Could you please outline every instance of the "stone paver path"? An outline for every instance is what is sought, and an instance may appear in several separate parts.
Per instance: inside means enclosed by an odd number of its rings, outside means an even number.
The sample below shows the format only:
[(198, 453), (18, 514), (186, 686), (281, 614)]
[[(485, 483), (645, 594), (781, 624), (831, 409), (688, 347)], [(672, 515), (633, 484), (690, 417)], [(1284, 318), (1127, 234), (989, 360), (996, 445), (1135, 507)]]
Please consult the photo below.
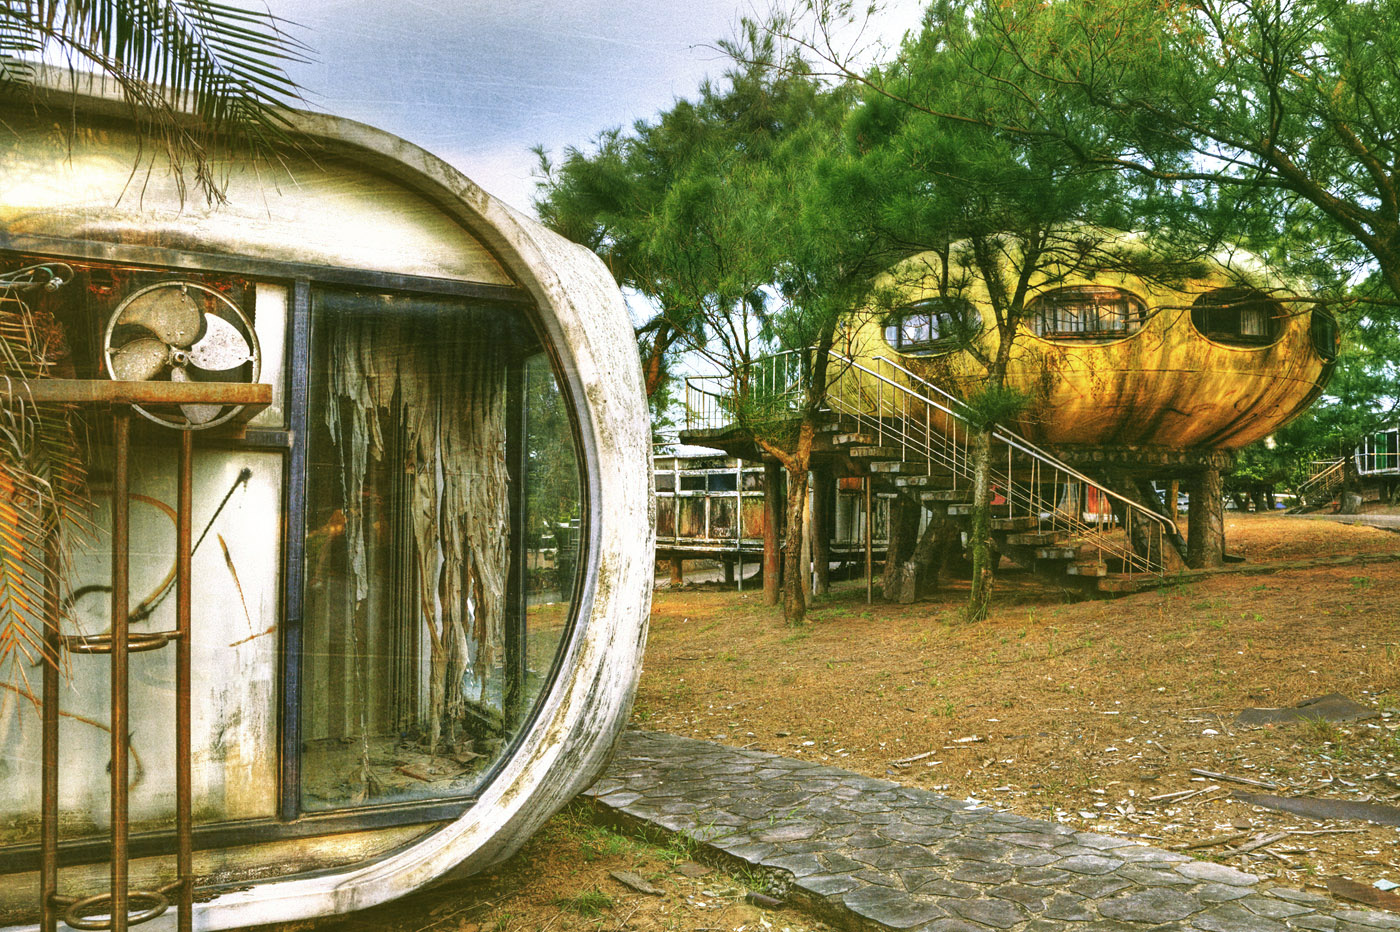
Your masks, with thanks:
[(1325, 896), (1266, 885), (1253, 875), (1124, 839), (1078, 831), (1066, 826), (973, 806), (929, 792), (813, 763), (652, 732), (628, 731), (609, 770), (587, 793), (595, 806), (618, 821), (685, 833), (707, 846), (707, 852), (766, 868), (784, 884), (787, 899), (833, 925), (854, 929), (912, 929), (921, 932), (1286, 932), (1371, 932), (1400, 929), (1400, 915), (1347, 907)]

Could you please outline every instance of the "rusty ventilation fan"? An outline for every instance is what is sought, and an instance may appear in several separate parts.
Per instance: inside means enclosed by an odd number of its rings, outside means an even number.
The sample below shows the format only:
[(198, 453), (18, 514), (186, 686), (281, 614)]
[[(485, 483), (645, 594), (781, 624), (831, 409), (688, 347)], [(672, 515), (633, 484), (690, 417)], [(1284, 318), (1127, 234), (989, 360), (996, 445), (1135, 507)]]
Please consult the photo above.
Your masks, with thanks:
[[(106, 372), (112, 379), (125, 381), (222, 382), (257, 382), (260, 371), (260, 352), (254, 328), (242, 310), (224, 294), (194, 281), (165, 281), (139, 289), (125, 298), (110, 318), (102, 341)], [(184, 430), (213, 428), (236, 417), (242, 406), (213, 404), (180, 404), (178, 415), (174, 411), (155, 413), (135, 405), (137, 412), (159, 424)]]

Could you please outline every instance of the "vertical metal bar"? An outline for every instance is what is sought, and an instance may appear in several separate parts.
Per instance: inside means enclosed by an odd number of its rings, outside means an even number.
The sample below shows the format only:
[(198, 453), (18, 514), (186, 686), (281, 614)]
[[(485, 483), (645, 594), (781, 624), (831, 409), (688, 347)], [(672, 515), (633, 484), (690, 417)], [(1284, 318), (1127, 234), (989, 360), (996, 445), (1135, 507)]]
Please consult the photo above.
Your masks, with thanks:
[(513, 726), (523, 718), (525, 703), (525, 687), (528, 675), (527, 664), (528, 615), (525, 561), (527, 514), (526, 465), (528, 453), (526, 446), (528, 410), (524, 359), (514, 359), (507, 364), (504, 389), (507, 412), (505, 446), (507, 469), (507, 532), (509, 561), (506, 592), (507, 617), (504, 634), (505, 689), (503, 706), (506, 721)]
[(178, 466), (176, 564), (176, 625), (179, 635), (176, 644), (176, 767), (177, 875), (179, 882), (177, 908), (178, 932), (191, 932), (193, 894), (192, 846), (191, 712), (191, 662), (192, 640), (191, 609), (191, 561), (193, 432), (181, 430)]
[(302, 652), (303, 634), (302, 601), (305, 573), (306, 477), (309, 415), (308, 410), (311, 321), (311, 288), (309, 280), (301, 279), (293, 282), (287, 369), (289, 374), (288, 421), (292, 444), (285, 462), (284, 487), (286, 521), (284, 526), (285, 578), (283, 593), (281, 728), (279, 814), (285, 820), (295, 819), (300, 811)]
[(742, 512), (743, 506), (742, 498), (743, 490), (743, 459), (736, 456), (736, 514), (735, 518), (737, 567), (737, 591), (743, 592), (743, 516)]
[(51, 524), (45, 543), (45, 584), (44, 627), (45, 654), (43, 658), (42, 687), (42, 773), (40, 898), (41, 906), (41, 932), (56, 932), (58, 912), (54, 899), (57, 892), (58, 874), (57, 850), (58, 846), (59, 738), (59, 665), (62, 661), (59, 625), (59, 592), (60, 558), (58, 540), (57, 514), (50, 512)]
[(111, 719), (110, 763), (112, 858), (110, 870), (111, 932), (125, 932), (128, 924), (128, 753), (129, 731), (128, 650), (129, 467), (130, 409), (121, 405), (114, 412), (115, 458), (112, 521), (111, 675), (110, 679)]
[(863, 478), (865, 505), (865, 532), (866, 594), (867, 604), (873, 603), (873, 522), (871, 482), (869, 477)]

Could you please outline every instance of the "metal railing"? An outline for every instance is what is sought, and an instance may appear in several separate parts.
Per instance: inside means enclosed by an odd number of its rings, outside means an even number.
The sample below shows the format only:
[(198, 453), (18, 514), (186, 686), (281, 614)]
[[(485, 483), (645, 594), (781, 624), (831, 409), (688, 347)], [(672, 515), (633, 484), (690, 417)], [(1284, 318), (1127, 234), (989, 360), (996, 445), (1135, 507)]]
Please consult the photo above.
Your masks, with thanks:
[(1333, 460), (1314, 463), (1314, 472), (1299, 485), (1298, 492), (1299, 501), (1306, 505), (1326, 504), (1341, 487), (1345, 479), (1345, 457)]
[(1400, 428), (1392, 427), (1387, 429), (1368, 435), (1358, 444), (1353, 453), (1359, 476), (1389, 476), (1400, 475)]
[[(1165, 553), (1177, 531), (1168, 518), (1103, 486), (1019, 435), (999, 425), (992, 426), (993, 466), (990, 477), (1001, 517), (1032, 517), (1033, 531), (1058, 531), (1074, 539), (1071, 547), (1096, 554), (1099, 561), (1114, 559), (1128, 572), (1166, 573)], [(899, 461), (919, 464), (923, 473), (943, 479), (946, 489), (971, 488), (974, 472), (972, 449), (977, 419), (968, 404), (885, 357), (873, 357), (873, 368), (832, 350), (829, 354), (826, 403), (831, 411), (849, 417), (872, 436), (875, 446), (895, 449)], [(733, 392), (747, 384), (730, 376), (686, 381), (688, 429), (720, 429), (733, 424)], [(778, 385), (778, 375), (807, 373), (811, 368), (785, 359), (764, 369), (757, 364), (750, 383), (761, 385), (770, 398), (800, 398), (804, 387), (801, 379)], [(808, 351), (789, 351), (774, 359), (802, 354)]]

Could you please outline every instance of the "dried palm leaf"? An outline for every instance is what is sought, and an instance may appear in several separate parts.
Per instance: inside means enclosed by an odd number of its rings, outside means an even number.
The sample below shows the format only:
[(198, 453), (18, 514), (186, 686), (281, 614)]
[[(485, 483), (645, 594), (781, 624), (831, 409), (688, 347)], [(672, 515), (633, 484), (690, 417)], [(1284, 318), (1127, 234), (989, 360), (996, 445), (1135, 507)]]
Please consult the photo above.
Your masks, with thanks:
[(76, 409), (73, 405), (37, 404), (25, 400), (23, 384), (50, 376), (53, 366), (66, 355), (62, 330), (51, 317), (34, 313), (18, 295), (20, 284), (9, 276), (0, 280), (0, 380), (8, 390), (0, 416), (0, 673), (21, 662), (59, 662), (46, 648), (43, 631), (46, 606), (60, 604), (59, 594), (70, 568), (69, 543), (75, 526), (88, 512), (84, 458), (75, 427)]

